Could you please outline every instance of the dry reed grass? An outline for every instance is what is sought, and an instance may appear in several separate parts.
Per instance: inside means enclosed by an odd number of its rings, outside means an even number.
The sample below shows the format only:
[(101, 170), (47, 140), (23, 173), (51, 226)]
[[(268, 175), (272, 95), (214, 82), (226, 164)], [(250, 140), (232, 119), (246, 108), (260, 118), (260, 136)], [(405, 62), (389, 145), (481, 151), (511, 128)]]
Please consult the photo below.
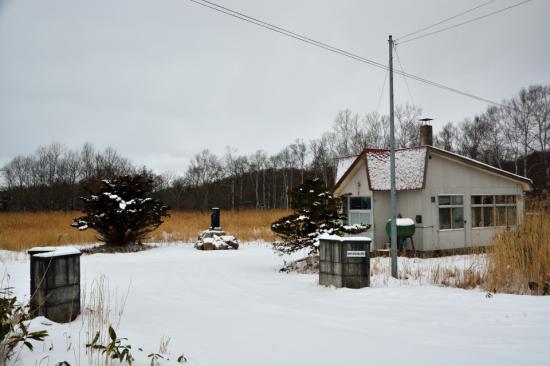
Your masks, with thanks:
[[(107, 278), (103, 274), (99, 279), (93, 280), (89, 288), (84, 288), (82, 294), (83, 311), (82, 312), (82, 327), (78, 333), (79, 345), (91, 343), (96, 333), (99, 333), (99, 344), (105, 344), (109, 342), (108, 328), (111, 326), (115, 329), (119, 328), (130, 289), (124, 293), (120, 293), (115, 289), (111, 289)], [(94, 366), (107, 366), (111, 364), (110, 360), (99, 349), (95, 349), (91, 347), (86, 347), (87, 363), (81, 363), (81, 355), (75, 355), (75, 361), (78, 365), (83, 364)], [(82, 347), (77, 346), (80, 352)], [(81, 338), (84, 337), (85, 341)]]
[(550, 212), (539, 211), (526, 214), (523, 223), (516, 228), (499, 234), (494, 239), (492, 245), (487, 252), (487, 268), (483, 286), (487, 291), (509, 293), (542, 295), (550, 293)]
[(91, 231), (79, 231), (69, 226), (80, 213), (78, 212), (19, 212), (17, 213), (0, 213), (0, 249), (20, 251), (36, 246), (54, 246), (72, 244), (79, 244), (92, 243), (96, 242), (95, 234)]
[[(79, 211), (72, 212), (36, 212), (14, 213), (0, 213), (0, 249), (22, 251), (35, 246), (55, 246), (96, 243), (97, 239), (93, 230), (80, 231), (70, 226), (74, 218), (81, 215)], [(223, 229), (228, 233), (234, 235), (241, 241), (263, 240), (268, 242), (274, 240), (274, 236), (270, 229), (271, 223), (282, 216), (288, 215), (290, 211), (280, 210), (266, 210), (262, 211), (250, 210), (233, 211), (222, 211), (221, 221)], [(187, 242), (194, 241), (200, 231), (208, 228), (210, 224), (210, 213), (204, 212), (171, 211), (171, 216), (151, 235), (150, 242), (175, 242), (180, 241)]]
[[(240, 211), (222, 211), (221, 216), (221, 226), (226, 233), (236, 236), (241, 241), (263, 240), (268, 242), (273, 241), (275, 237), (270, 228), (271, 223), (283, 216), (290, 214), (290, 211), (280, 210), (242, 210)], [(188, 242), (196, 240), (199, 232), (206, 229), (210, 226), (210, 213), (205, 213), (184, 211), (170, 212), (171, 217), (157, 230), (152, 235), (150, 241), (155, 242), (170, 242), (179, 241)]]

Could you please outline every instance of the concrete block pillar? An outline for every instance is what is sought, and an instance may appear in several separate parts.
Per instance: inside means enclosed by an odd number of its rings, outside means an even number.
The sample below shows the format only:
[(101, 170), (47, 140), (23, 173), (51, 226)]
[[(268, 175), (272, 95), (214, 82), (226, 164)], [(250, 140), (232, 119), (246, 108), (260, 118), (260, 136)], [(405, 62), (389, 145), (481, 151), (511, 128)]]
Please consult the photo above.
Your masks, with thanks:
[(74, 320), (80, 313), (80, 260), (81, 252), (76, 248), (34, 248), (28, 251), (30, 255), (30, 310), (33, 317), (42, 316), (59, 323), (65, 323)]
[(368, 287), (370, 284), (370, 245), (372, 240), (367, 237), (340, 237), (332, 235), (321, 236), (320, 243), (320, 257), (319, 280), (319, 285), (352, 288), (357, 288)]

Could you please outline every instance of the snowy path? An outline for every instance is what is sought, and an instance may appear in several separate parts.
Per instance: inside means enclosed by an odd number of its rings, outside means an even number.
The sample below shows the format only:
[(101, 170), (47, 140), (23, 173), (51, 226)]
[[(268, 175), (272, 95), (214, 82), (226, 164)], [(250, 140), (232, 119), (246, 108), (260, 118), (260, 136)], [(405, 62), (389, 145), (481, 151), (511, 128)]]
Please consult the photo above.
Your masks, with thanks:
[[(494, 365), (550, 365), (550, 297), (502, 295), (486, 298), (484, 292), (416, 285), (370, 288), (358, 290), (326, 288), (317, 285), (317, 275), (278, 274), (282, 260), (265, 245), (244, 245), (237, 251), (200, 252), (187, 245), (156, 248), (146, 252), (127, 254), (99, 254), (82, 257), (81, 271), (88, 283), (103, 274), (108, 276), (111, 288), (117, 288), (121, 294), (130, 288), (118, 335), (127, 337), (134, 348), (143, 347), (149, 351), (156, 351), (162, 335), (172, 337), (168, 348), (174, 357), (184, 352), (189, 357), (191, 365), (394, 365), (463, 365), (467, 364)], [(28, 291), (28, 261), (10, 261), (2, 264), (11, 276), (10, 284), (22, 295)], [(24, 354), (24, 361), (30, 361), (40, 357), (38, 349), (34, 354)], [(53, 334), (62, 333), (66, 326), (48, 327)], [(75, 366), (74, 355), (64, 357)]]

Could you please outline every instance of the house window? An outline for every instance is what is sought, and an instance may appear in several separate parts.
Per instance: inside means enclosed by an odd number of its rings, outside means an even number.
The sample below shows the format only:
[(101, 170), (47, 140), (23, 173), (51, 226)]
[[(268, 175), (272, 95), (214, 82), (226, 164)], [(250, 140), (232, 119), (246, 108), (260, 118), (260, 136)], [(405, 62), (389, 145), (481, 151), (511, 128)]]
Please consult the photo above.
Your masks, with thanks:
[(439, 230), (452, 229), (462, 229), (464, 226), (463, 201), (463, 195), (438, 195), (439, 221)]
[(352, 210), (370, 210), (371, 208), (371, 197), (362, 196), (360, 197), (350, 197), (349, 202), (349, 209)]
[(489, 227), (495, 225), (495, 210), (494, 201), (495, 197), (491, 195), (477, 195), (471, 197), (472, 201), (472, 227)]
[(371, 224), (371, 197), (367, 196), (357, 196), (353, 197), (349, 197), (349, 201), (348, 206), (349, 207), (348, 214), (348, 223), (353, 225), (354, 224)]
[(472, 198), (472, 227), (510, 226), (516, 225), (517, 221), (517, 210), (516, 195), (474, 195)]

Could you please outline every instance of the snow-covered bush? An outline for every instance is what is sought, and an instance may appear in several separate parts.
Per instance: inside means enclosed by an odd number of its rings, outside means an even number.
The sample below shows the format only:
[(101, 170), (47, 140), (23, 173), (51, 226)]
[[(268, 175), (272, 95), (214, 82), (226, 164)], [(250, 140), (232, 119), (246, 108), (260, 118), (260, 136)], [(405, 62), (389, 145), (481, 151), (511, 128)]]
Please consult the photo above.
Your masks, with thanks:
[(306, 179), (303, 184), (296, 187), (289, 192), (294, 213), (272, 223), (271, 229), (283, 240), (274, 243), (274, 248), (281, 253), (286, 254), (307, 248), (310, 255), (317, 254), (319, 243), (319, 236), (324, 233), (337, 235), (361, 233), (369, 229), (369, 225), (353, 225), (349, 226), (343, 225), (347, 217), (340, 212), (340, 200), (333, 197), (331, 193), (326, 190), (322, 181), (318, 179)]
[(99, 240), (104, 241), (107, 245), (116, 246), (138, 243), (163, 223), (162, 218), (168, 216), (168, 207), (160, 201), (150, 197), (153, 186), (153, 180), (143, 175), (135, 175), (133, 176), (122, 176), (109, 181), (105, 179), (97, 192), (88, 191), (90, 197), (81, 197), (84, 202), (83, 216), (74, 219), (72, 226), (80, 230), (93, 229), (97, 231)]

